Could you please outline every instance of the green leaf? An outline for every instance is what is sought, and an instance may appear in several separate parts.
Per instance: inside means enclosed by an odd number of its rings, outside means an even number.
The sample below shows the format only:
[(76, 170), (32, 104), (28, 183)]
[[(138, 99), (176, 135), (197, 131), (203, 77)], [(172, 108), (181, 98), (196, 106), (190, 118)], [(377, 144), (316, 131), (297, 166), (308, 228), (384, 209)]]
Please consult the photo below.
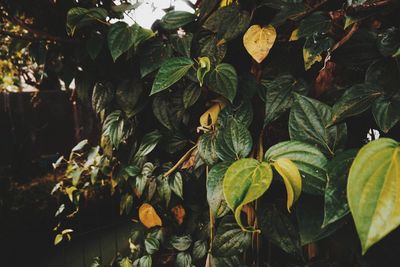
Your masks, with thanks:
[(196, 261), (201, 259), (207, 254), (208, 248), (207, 241), (205, 240), (199, 240), (195, 242), (194, 241), (192, 256), (193, 256), (193, 260)]
[(103, 47), (103, 37), (100, 33), (94, 32), (92, 32), (92, 33), (86, 42), (86, 49), (89, 55), (92, 60), (95, 60), (101, 51)]
[(225, 200), (223, 190), (223, 179), (227, 169), (233, 163), (229, 162), (222, 162), (213, 166), (210, 170), (207, 177), (207, 200), (210, 207), (210, 211), (215, 218), (219, 218), (225, 215), (230, 211)]
[(184, 89), (183, 96), (183, 102), (185, 109), (187, 109), (196, 103), (199, 98), (201, 95), (201, 88), (197, 85), (199, 84), (191, 83)]
[(250, 22), (250, 14), (246, 11), (240, 11), (236, 3), (228, 6), (217, 9), (205, 22), (203, 25), (203, 27), (217, 34), (218, 39), (228, 41), (232, 40), (247, 29)]
[(109, 136), (109, 137), (111, 141), (112, 145), (118, 149), (119, 145), (123, 141), (125, 137), (124, 128), (125, 122), (122, 116), (122, 112), (119, 110), (115, 110), (107, 116), (104, 122), (103, 127), (103, 134)]
[(334, 42), (332, 38), (325, 36), (317, 35), (313, 35), (307, 38), (303, 48), (303, 57), (305, 69), (306, 71), (310, 69), (316, 62), (321, 62), (322, 60), (322, 54), (327, 51), (333, 46)]
[(371, 84), (372, 87), (387, 94), (397, 93), (399, 89), (400, 79), (400, 71), (397, 64), (395, 60), (391, 59), (381, 59), (372, 63), (368, 68), (365, 75), (365, 83)]
[(78, 184), (82, 174), (84, 170), (84, 168), (79, 166), (74, 160), (73, 163), (68, 165), (66, 172), (66, 177), (72, 179), (72, 183), (73, 185), (77, 185)]
[(289, 133), (292, 140), (302, 141), (318, 146), (323, 150), (325, 154), (332, 156), (337, 150), (341, 149), (345, 146), (347, 137), (347, 128), (345, 124), (338, 124), (334, 126), (327, 127), (332, 120), (333, 115), (330, 107), (320, 101), (296, 94), (296, 100), (291, 109), (289, 120)]
[(200, 136), (198, 143), (198, 149), (199, 155), (204, 162), (208, 165), (210, 166), (214, 164), (218, 161), (218, 157), (216, 153), (216, 135), (215, 133), (210, 131)]
[(382, 93), (367, 84), (357, 84), (346, 90), (342, 97), (337, 101), (333, 107), (333, 112), (332, 123), (340, 122), (346, 118), (360, 114), (369, 109), (372, 104)]
[(216, 142), (216, 153), (219, 158), (223, 161), (234, 161), (238, 159), (246, 157), (251, 151), (252, 147), (252, 138), (250, 132), (244, 127), (234, 119), (230, 119), (225, 126), (219, 129), (218, 131)]
[(168, 180), (166, 179), (161, 175), (156, 179), (158, 180), (157, 187), (157, 191), (161, 199), (164, 200), (167, 207), (169, 206), (170, 198), (171, 200), (171, 189), (169, 185)]
[(172, 246), (177, 250), (182, 252), (187, 250), (191, 245), (192, 241), (192, 239), (190, 235), (186, 235), (178, 236), (174, 235), (176, 236), (172, 236), (170, 241)]
[(206, 57), (210, 59), (212, 65), (216, 65), (220, 63), (222, 63), (221, 62), (225, 56), (227, 49), (227, 45), (218, 43), (218, 40), (215, 34), (211, 34), (207, 33), (206, 35), (202, 36), (201, 37), (198, 42), (199, 49), (199, 56)]
[(188, 24), (192, 22), (196, 19), (196, 17), (193, 13), (185, 11), (171, 11), (169, 12), (168, 12), (162, 17), (161, 22), (161, 27), (166, 30), (175, 30)]
[(132, 5), (133, 4), (124, 3), (117, 5), (111, 6), (112, 11), (119, 13), (121, 13), (135, 9), (139, 7), (142, 3), (141, 1), (136, 1), (136, 3)]
[(334, 222), (342, 218), (349, 213), (349, 209), (347, 201), (346, 192), (347, 179), (350, 167), (354, 159), (357, 152), (356, 150), (347, 150), (337, 154), (328, 164), (327, 167), (327, 182), (324, 199), (325, 197), (324, 219), (322, 227)]
[(112, 89), (110, 84), (108, 84), (96, 83), (93, 90), (92, 99), (92, 106), (93, 110), (97, 113), (99, 113), (103, 110), (110, 104), (114, 97), (114, 90)]
[(276, 78), (272, 81), (263, 80), (262, 85), (266, 88), (265, 103), (265, 112), (264, 125), (267, 125), (279, 118), (279, 117), (291, 107), (294, 101), (294, 96), (293, 92), (301, 94), (307, 94), (308, 88), (304, 82), (297, 80), (291, 75), (283, 75)]
[(144, 242), (145, 246), (146, 252), (151, 255), (158, 251), (160, 248), (160, 242), (157, 238), (153, 237), (148, 237), (150, 238), (146, 238)]
[(165, 127), (170, 130), (176, 132), (181, 126), (185, 110), (183, 105), (182, 96), (182, 91), (176, 90), (169, 93), (164, 92), (156, 95), (154, 99), (152, 104), (153, 112), (158, 121)]
[(160, 40), (156, 39), (148, 42), (141, 50), (139, 54), (140, 60), (140, 72), (142, 78), (160, 68), (161, 65), (172, 56), (172, 51), (171, 47)]
[(131, 48), (134, 44), (135, 40), (134, 41), (135, 36), (134, 33), (133, 28), (124, 22), (119, 21), (111, 25), (107, 36), (108, 44), (112, 57), (114, 61), (125, 52)]
[(386, 133), (400, 121), (400, 92), (390, 97), (382, 96), (377, 99), (372, 106), (372, 112), (375, 120), (378, 126), (382, 131)]
[(232, 164), (225, 173), (223, 184), (223, 188), (225, 199), (230, 209), (234, 212), (236, 221), (244, 231), (255, 231), (251, 227), (245, 228), (242, 224), (240, 216), (241, 216), (241, 210), (243, 206), (260, 197), (266, 192), (270, 185), (272, 180), (272, 170), (270, 165), (265, 162), (261, 162), (261, 163), (254, 159), (240, 159)]
[(147, 155), (152, 152), (157, 145), (161, 139), (162, 137), (161, 133), (157, 130), (155, 130), (153, 131), (148, 133), (143, 136), (142, 140), (137, 152), (136, 151), (135, 157), (143, 157)]
[(176, 257), (175, 267), (192, 267), (192, 259), (190, 254), (186, 252), (179, 252)]
[(243, 231), (239, 228), (237, 224), (234, 220), (233, 216), (229, 215), (224, 217), (223, 218), (217, 228), (216, 234), (213, 242), (212, 251), (212, 255), (219, 257), (227, 257), (239, 255), (244, 252), (248, 248), (251, 243), (251, 233)]
[(66, 23), (67, 27), (67, 31), (70, 36), (74, 35), (76, 29), (91, 25), (94, 22), (99, 21), (103, 21), (107, 18), (108, 14), (106, 9), (101, 8), (97, 8), (87, 9), (79, 7), (75, 7), (75, 8), (70, 9), (67, 14), (67, 21)]
[(350, 169), (347, 187), (347, 196), (351, 212), (353, 216), (362, 247), (363, 254), (372, 246), (400, 225), (400, 199), (399, 195), (400, 175), (400, 144), (392, 139), (382, 138), (371, 142), (360, 149)]
[(223, 96), (232, 102), (236, 95), (238, 84), (238, 80), (236, 71), (232, 65), (226, 63), (222, 63), (217, 65), (213, 71), (208, 74), (206, 82), (208, 87), (213, 91)]
[(251, 102), (245, 100), (231, 105), (228, 105), (219, 113), (217, 123), (218, 123), (218, 127), (222, 128), (227, 126), (230, 122), (231, 120), (235, 120), (236, 122), (244, 127), (249, 127), (253, 120), (253, 108)]
[(191, 49), (193, 37), (193, 34), (191, 33), (186, 33), (183, 36), (176, 34), (171, 35), (171, 43), (174, 50), (182, 56), (184, 56), (190, 58), (191, 56)]
[(283, 179), (286, 188), (287, 194), (287, 206), (288, 212), (295, 201), (299, 198), (302, 188), (302, 180), (298, 169), (296, 165), (289, 159), (283, 157), (279, 158), (272, 163), (275, 169), (280, 175)]
[(143, 86), (141, 82), (137, 80), (123, 80), (118, 86), (115, 94), (117, 103), (119, 108), (124, 111), (128, 118), (130, 118), (137, 114), (141, 110), (140, 105), (140, 98), (142, 94), (143, 90)]
[(204, 78), (206, 74), (210, 71), (211, 67), (211, 63), (209, 58), (207, 57), (200, 57), (198, 58), (199, 64), (196, 75), (198, 80), (200, 84), (200, 86), (203, 86)]
[(127, 216), (131, 212), (133, 204), (133, 197), (132, 195), (127, 193), (128, 194), (124, 194), (121, 198), (120, 205), (120, 214), (123, 214), (124, 211)]
[(259, 217), (261, 232), (264, 236), (268, 238), (272, 243), (280, 248), (287, 253), (297, 256), (301, 256), (302, 252), (300, 242), (300, 238), (298, 230), (296, 225), (292, 221), (288, 215), (289, 215), (284, 209), (284, 207), (278, 207), (274, 204), (268, 204), (262, 209)]
[(213, 256), (210, 254), (208, 254), (207, 261), (209, 261), (213, 267), (226, 267), (243, 266), (242, 262), (240, 261), (239, 256), (225, 257), (217, 257)]
[(296, 212), (299, 230), (301, 242), (302, 246), (322, 239), (330, 235), (344, 225), (344, 221), (338, 221), (334, 223), (328, 225), (323, 228), (321, 227), (323, 223), (324, 217), (324, 204), (322, 199), (318, 197), (304, 195), (298, 203), (296, 207)]
[(149, 255), (144, 255), (146, 256), (142, 256), (139, 260), (139, 262), (138, 267), (152, 267), (152, 257)]
[(88, 140), (86, 139), (85, 139), (81, 141), (71, 149), (71, 152), (76, 152), (81, 150), (88, 144)]
[(172, 58), (163, 63), (155, 78), (150, 95), (152, 95), (162, 91), (168, 88), (175, 83), (181, 79), (189, 70), (195, 63), (189, 58), (183, 57), (175, 57), (177, 58)]
[(275, 1), (269, 0), (265, 0), (261, 2), (260, 6), (264, 5), (274, 9), (280, 10), (279, 11), (275, 16), (271, 22), (272, 25), (277, 26), (278, 26), (283, 23), (287, 20), (295, 20), (302, 17), (307, 12), (307, 8), (306, 7), (303, 3), (299, 3), (299, 1), (295, 1), (273, 0)]
[(323, 12), (319, 11), (313, 13), (309, 16), (301, 20), (300, 24), (298, 28), (298, 35), (297, 33), (298, 38), (307, 37), (312, 37), (314, 34), (319, 33), (319, 34), (326, 33), (328, 32), (332, 24), (331, 19)]
[(306, 143), (298, 141), (287, 141), (276, 144), (267, 150), (264, 157), (266, 161), (275, 161), (280, 158), (286, 158), (291, 160), (296, 165), (300, 172), (302, 179), (302, 188), (304, 192), (312, 194), (322, 195), (324, 192), (326, 181), (326, 170), (327, 160), (323, 153), (319, 151), (316, 147)]
[(176, 195), (182, 199), (183, 199), (183, 180), (182, 176), (180, 172), (176, 172), (174, 176), (172, 177), (170, 177), (170, 182), (169, 180), (171, 190), (172, 190), (175, 194)]

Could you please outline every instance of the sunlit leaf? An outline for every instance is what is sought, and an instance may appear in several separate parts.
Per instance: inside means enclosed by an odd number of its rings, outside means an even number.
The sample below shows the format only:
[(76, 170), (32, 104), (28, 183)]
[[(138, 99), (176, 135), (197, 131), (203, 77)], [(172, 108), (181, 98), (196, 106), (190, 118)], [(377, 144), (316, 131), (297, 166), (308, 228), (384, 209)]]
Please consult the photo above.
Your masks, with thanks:
[(252, 25), (246, 32), (243, 38), (243, 42), (245, 47), (247, 51), (253, 58), (256, 62), (261, 63), (267, 56), (275, 41), (276, 37), (276, 33), (275, 28), (271, 25), (266, 26), (261, 28), (259, 25)]
[(270, 186), (272, 179), (272, 170), (270, 165), (265, 162), (259, 162), (254, 159), (240, 159), (232, 164), (228, 169), (225, 174), (223, 185), (224, 196), (229, 207), (235, 214), (235, 218), (240, 227), (244, 230), (255, 231), (250, 227), (246, 228), (241, 221), (241, 210), (243, 206), (258, 198), (264, 194)]
[(400, 189), (400, 147), (399, 143), (391, 139), (385, 138), (381, 138), (366, 145), (359, 151), (350, 169), (347, 187), (347, 196), (351, 212), (353, 216), (362, 247), (363, 254), (373, 245), (399, 226), (400, 224), (400, 197), (398, 193)]

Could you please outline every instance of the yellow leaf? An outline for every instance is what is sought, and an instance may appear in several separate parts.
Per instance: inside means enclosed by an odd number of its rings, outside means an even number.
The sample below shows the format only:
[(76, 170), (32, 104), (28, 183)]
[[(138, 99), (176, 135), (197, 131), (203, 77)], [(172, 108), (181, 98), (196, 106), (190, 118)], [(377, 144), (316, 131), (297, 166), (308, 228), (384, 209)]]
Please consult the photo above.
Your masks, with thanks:
[(162, 222), (156, 211), (150, 204), (144, 203), (139, 209), (139, 218), (141, 222), (145, 227), (150, 228), (156, 226), (162, 226)]
[(303, 56), (305, 68), (305, 70), (309, 70), (313, 64), (317, 62), (321, 62), (322, 60), (322, 58), (321, 54), (319, 54), (315, 55), (310, 52), (310, 50), (304, 48), (303, 51)]
[(65, 189), (65, 190), (71, 202), (73, 202), (73, 193), (78, 189), (74, 186), (72, 186)]
[(220, 4), (220, 7), (224, 7), (229, 5), (233, 3), (235, 1), (233, 0), (222, 0)]
[(274, 167), (277, 171), (282, 177), (287, 191), (287, 208), (289, 212), (293, 204), (299, 197), (302, 189), (302, 185), (301, 176), (297, 167), (292, 161), (286, 158), (279, 158), (273, 163)]
[(218, 101), (210, 107), (200, 118), (200, 125), (203, 127), (209, 127), (215, 125), (216, 122), (218, 118), (219, 112), (225, 107), (226, 103), (223, 101)]
[(293, 31), (290, 37), (289, 41), (297, 41), (299, 39), (298, 34), (298, 29), (297, 29)]
[(60, 243), (63, 239), (63, 235), (61, 234), (57, 234), (54, 241), (54, 245), (56, 245)]
[(243, 38), (243, 42), (245, 47), (247, 51), (252, 57), (255, 60), (260, 64), (267, 56), (275, 41), (276, 37), (276, 32), (275, 28), (271, 25), (262, 28), (258, 25), (252, 25), (245, 34)]

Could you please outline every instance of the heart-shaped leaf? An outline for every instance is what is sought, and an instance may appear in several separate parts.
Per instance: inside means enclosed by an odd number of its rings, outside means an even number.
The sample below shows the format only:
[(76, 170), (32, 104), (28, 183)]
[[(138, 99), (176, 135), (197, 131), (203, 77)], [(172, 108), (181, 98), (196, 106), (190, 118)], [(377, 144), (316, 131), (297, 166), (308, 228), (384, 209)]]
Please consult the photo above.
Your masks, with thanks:
[(234, 161), (238, 159), (246, 157), (251, 151), (252, 147), (252, 138), (250, 133), (244, 126), (233, 119), (231, 119), (226, 123), (225, 127), (221, 127), (218, 129), (218, 133), (216, 141), (216, 152), (218, 157), (223, 161)]
[(215, 69), (208, 74), (206, 83), (211, 90), (223, 96), (232, 102), (236, 95), (238, 84), (238, 80), (236, 71), (232, 65), (225, 63), (221, 63), (215, 67)]
[(371, 142), (364, 146), (358, 153), (350, 169), (347, 187), (347, 196), (351, 212), (353, 216), (362, 247), (362, 252), (365, 253), (369, 248), (388, 234), (400, 225), (400, 144), (392, 139), (386, 138), (382, 138)]
[(240, 227), (245, 231), (255, 231), (251, 226), (247, 228), (243, 226), (240, 216), (241, 216), (241, 210), (244, 205), (255, 200), (264, 194), (270, 186), (272, 179), (272, 170), (270, 165), (265, 162), (260, 162), (254, 159), (248, 159), (241, 159), (233, 163), (228, 169), (225, 174), (223, 185), (224, 196), (229, 207), (235, 214), (235, 218)]
[(327, 160), (323, 153), (319, 151), (316, 147), (306, 143), (297, 141), (287, 141), (276, 144), (267, 150), (264, 157), (266, 161), (275, 161), (280, 158), (290, 159), (296, 166), (299, 170), (302, 178), (302, 189), (306, 192), (312, 194), (322, 195), (324, 192), (326, 181), (326, 168)]
[(291, 109), (289, 120), (289, 133), (292, 140), (296, 140), (306, 142), (314, 145), (318, 145), (327, 155), (334, 155), (337, 150), (342, 148), (345, 146), (347, 139), (347, 128), (344, 123), (328, 127), (333, 118), (332, 110), (329, 106), (317, 100), (296, 94), (296, 100)]
[(152, 95), (162, 91), (168, 88), (175, 83), (181, 79), (189, 70), (193, 66), (194, 62), (190, 58), (182, 57), (177, 57), (166, 60), (161, 66), (155, 78), (150, 95)]
[(243, 43), (247, 51), (252, 57), (256, 62), (261, 63), (267, 56), (275, 41), (276, 37), (276, 32), (275, 28), (271, 25), (266, 26), (261, 28), (261, 26), (257, 25), (252, 25), (246, 32), (243, 38)]

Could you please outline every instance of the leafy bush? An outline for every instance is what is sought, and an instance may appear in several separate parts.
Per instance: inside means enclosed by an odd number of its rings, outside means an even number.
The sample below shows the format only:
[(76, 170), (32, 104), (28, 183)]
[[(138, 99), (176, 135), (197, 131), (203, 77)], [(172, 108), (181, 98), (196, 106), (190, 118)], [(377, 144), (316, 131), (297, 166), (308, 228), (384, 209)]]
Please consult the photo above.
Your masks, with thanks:
[[(392, 138), (399, 137), (400, 103), (399, 58), (400, 52), (399, 1), (258, 0), (246, 1), (225, 1), (203, 0), (197, 2), (195, 14), (171, 10), (149, 30), (136, 24), (130, 25), (120, 20), (124, 12), (134, 7), (124, 3), (120, 5), (82, 3), (66, 11), (66, 26), (69, 36), (51, 39), (57, 43), (47, 49), (61, 53), (59, 75), (67, 86), (75, 78), (76, 90), (82, 103), (90, 103), (102, 124), (102, 134), (99, 147), (88, 149), (85, 142), (78, 144), (67, 161), (66, 180), (56, 188), (65, 192), (79, 208), (79, 198), (91, 187), (109, 185), (113, 191), (121, 193), (121, 212), (139, 220), (130, 238), (131, 254), (121, 259), (120, 266), (155, 266), (173, 264), (177, 266), (233, 266), (251, 265), (294, 266), (316, 263), (326, 266), (337, 264), (362, 265), (362, 258), (347, 256), (362, 254), (400, 225), (399, 204), (400, 162), (399, 143)], [(362, 247), (344, 245), (334, 253), (330, 253), (339, 232), (352, 233), (356, 230)], [(5, 8), (12, 12), (26, 10), (26, 6), (9, 3)], [(271, 261), (271, 249), (280, 255), (283, 251), (287, 256)], [(376, 132), (385, 137), (373, 141)], [(345, 240), (354, 241), (349, 233)]]

